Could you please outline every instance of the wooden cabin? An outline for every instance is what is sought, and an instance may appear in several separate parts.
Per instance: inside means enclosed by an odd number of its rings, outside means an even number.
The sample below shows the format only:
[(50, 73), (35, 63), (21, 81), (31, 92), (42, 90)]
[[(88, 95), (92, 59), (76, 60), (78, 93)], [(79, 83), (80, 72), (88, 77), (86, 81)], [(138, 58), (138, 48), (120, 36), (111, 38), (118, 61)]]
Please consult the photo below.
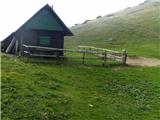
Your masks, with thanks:
[[(42, 8), (34, 15), (27, 21), (18, 29), (1, 42), (1, 51), (4, 52), (12, 54), (15, 54), (24, 55), (24, 52), (26, 48), (23, 47), (24, 43), (25, 45), (36, 46), (52, 48), (58, 48), (63, 49), (64, 47), (64, 36), (73, 36), (73, 34), (67, 27), (63, 22), (57, 15), (51, 7), (47, 4)], [(43, 51), (43, 54), (56, 54), (52, 51)], [(39, 52), (39, 54), (41, 54), (40, 51), (36, 51), (36, 49), (31, 51), (34, 53)], [(63, 55), (63, 51), (61, 51), (57, 54), (62, 55)]]

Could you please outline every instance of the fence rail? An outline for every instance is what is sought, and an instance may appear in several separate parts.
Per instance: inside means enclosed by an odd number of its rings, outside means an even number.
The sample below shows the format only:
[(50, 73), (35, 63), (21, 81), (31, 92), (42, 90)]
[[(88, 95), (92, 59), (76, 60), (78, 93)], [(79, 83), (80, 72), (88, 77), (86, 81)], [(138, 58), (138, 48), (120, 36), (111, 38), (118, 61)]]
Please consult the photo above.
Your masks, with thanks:
[(104, 63), (105, 61), (106, 63), (107, 59), (111, 59), (115, 61), (119, 61), (123, 63), (121, 64), (126, 64), (127, 54), (125, 49), (122, 50), (122, 52), (111, 50), (103, 48), (99, 48), (91, 46), (79, 46), (77, 47), (81, 50), (91, 51), (95, 53), (95, 55), (100, 57), (104, 59)]
[[(35, 46), (27, 45), (23, 44), (24, 49), (25, 48), (23, 52), (28, 55), (28, 57), (32, 56), (39, 57), (45, 57), (62, 58), (71, 58), (82, 59), (82, 62), (84, 65), (85, 59), (99, 59), (99, 58), (103, 60), (103, 64), (106, 64), (108, 60), (112, 60), (120, 62), (123, 64), (126, 64), (127, 54), (125, 50), (122, 51), (122, 52), (110, 50), (109, 49), (99, 48), (91, 46), (78, 46), (79, 49), (77, 50), (66, 49), (54, 48), (47, 47)], [(65, 52), (81, 53), (82, 55), (82, 57), (68, 56), (60, 55), (55, 53), (59, 53), (57, 52), (67, 53)], [(51, 52), (55, 54), (42, 54), (45, 50), (45, 52), (48, 52), (46, 51)], [(41, 53), (40, 52), (36, 53), (32, 52), (32, 50), (41, 51)], [(87, 54), (93, 55), (96, 57), (87, 57)]]
[(111, 50), (103, 48), (99, 48), (91, 46), (78, 46), (79, 49), (84, 50), (89, 50), (94, 51), (98, 53), (99, 52), (104, 52), (113, 53), (120, 54), (120, 52), (118, 51)]

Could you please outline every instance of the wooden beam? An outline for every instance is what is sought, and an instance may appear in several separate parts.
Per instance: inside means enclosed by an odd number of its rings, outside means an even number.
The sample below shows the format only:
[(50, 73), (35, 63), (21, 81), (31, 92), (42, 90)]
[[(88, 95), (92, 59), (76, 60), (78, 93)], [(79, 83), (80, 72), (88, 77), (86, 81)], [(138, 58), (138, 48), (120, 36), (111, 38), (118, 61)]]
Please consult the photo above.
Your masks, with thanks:
[(7, 48), (5, 52), (8, 53), (10, 53), (16, 41), (16, 38), (14, 36), (11, 41), (11, 42)]
[(80, 48), (85, 48), (92, 49), (96, 51), (96, 50), (100, 50), (110, 52), (117, 53), (121, 53), (117, 51), (116, 51), (103, 48), (99, 48), (91, 46), (77, 46)]
[(95, 54), (97, 52), (93, 51), (81, 50), (75, 50), (67, 49), (53, 48), (47, 47), (35, 46), (27, 45), (23, 44), (24, 47), (29, 48), (34, 48), (38, 50), (42, 50), (47, 51), (45, 50), (51, 51), (55, 50), (56, 51), (62, 51), (75, 52), (84, 53), (82, 52), (91, 53)]
[(23, 46), (23, 34), (21, 34), (20, 39), (19, 47), (20, 46), (19, 56), (21, 56), (23, 51), (22, 52)]
[(18, 52), (18, 40), (16, 40), (15, 47), (15, 54), (19, 53)]

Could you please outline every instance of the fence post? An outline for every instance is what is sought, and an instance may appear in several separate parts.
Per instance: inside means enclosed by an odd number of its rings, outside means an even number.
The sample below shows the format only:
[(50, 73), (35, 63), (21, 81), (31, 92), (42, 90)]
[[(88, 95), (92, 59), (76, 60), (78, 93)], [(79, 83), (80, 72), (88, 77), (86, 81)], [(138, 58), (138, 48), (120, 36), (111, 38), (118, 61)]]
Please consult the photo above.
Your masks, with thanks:
[(122, 52), (122, 64), (126, 64), (127, 54), (125, 49), (123, 49)]
[(82, 63), (84, 64), (85, 55), (85, 51), (83, 51)]
[(106, 64), (107, 58), (107, 52), (105, 50), (104, 59), (104, 64)]
[(98, 51), (99, 52), (98, 48), (96, 51), (97, 53), (97, 57), (99, 55)]
[[(104, 59), (104, 63), (101, 65), (105, 66), (106, 65), (107, 57), (107, 52), (105, 51), (102, 55), (103, 60)], [(104, 57), (103, 56), (104, 53)]]
[(116, 61), (116, 52), (112, 55), (114, 55), (114, 61)]

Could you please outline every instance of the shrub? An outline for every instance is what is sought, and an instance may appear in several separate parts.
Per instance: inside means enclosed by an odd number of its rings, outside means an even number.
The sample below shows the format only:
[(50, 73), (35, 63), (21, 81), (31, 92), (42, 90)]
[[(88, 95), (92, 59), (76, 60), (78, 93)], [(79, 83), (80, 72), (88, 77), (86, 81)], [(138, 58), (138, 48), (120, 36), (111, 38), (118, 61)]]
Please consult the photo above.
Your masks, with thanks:
[(90, 21), (92, 20), (86, 20), (81, 24), (85, 24), (89, 22)]
[(103, 16), (97, 16), (96, 19), (98, 19), (102, 17)]

